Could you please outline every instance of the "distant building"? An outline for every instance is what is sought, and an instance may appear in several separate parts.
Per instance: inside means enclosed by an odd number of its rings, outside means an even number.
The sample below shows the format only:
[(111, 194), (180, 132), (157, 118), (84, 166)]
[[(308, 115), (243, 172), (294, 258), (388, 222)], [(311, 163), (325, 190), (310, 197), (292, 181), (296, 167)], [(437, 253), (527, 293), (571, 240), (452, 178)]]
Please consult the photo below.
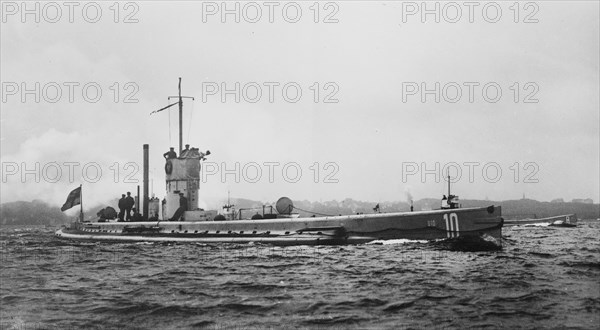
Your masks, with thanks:
[(564, 203), (564, 199), (562, 198), (559, 198), (552, 200), (551, 203)]

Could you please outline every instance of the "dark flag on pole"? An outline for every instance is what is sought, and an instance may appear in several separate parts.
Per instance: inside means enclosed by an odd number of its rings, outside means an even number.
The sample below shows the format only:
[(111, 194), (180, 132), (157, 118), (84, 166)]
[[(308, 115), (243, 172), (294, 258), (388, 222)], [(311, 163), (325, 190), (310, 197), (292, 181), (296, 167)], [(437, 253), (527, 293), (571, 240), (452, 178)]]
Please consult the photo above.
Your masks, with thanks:
[(69, 193), (69, 194), (66, 201), (62, 207), (61, 206), (61, 211), (64, 211), (69, 209), (76, 205), (79, 205), (81, 202), (81, 186), (80, 186)]

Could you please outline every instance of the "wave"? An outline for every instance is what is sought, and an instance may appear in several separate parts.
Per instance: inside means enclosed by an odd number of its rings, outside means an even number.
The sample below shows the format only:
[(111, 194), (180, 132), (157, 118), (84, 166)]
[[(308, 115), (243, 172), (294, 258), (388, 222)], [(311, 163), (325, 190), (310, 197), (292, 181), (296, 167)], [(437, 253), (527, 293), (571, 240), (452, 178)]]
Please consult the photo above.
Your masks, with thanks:
[(538, 229), (507, 231), (510, 237), (502, 240), (503, 250), (470, 252), (446, 250), (448, 241), (428, 242), (401, 240), (370, 244), (342, 246), (282, 248), (267, 245), (228, 244), (212, 245), (155, 243), (151, 244), (83, 244), (54, 239), (52, 233), (24, 231), (22, 237), (2, 235), (1, 299), (4, 321), (21, 320), (26, 324), (39, 324), (38, 328), (114, 328), (118, 326), (137, 328), (299, 328), (442, 328), (494, 327), (499, 328), (556, 328), (566, 327), (595, 328), (600, 320), (600, 294), (596, 291), (600, 264), (600, 249), (596, 240), (600, 235), (600, 222), (572, 231)]

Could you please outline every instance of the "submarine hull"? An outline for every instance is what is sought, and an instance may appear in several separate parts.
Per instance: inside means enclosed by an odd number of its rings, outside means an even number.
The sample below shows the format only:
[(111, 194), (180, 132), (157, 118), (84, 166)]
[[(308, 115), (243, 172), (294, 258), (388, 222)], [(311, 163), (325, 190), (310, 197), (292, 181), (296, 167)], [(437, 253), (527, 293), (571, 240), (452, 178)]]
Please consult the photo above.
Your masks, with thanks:
[(500, 206), (491, 206), (480, 208), (448, 209), (429, 211), (394, 213), (382, 213), (323, 217), (217, 221), (177, 221), (78, 223), (58, 230), (55, 236), (65, 239), (125, 242), (191, 242), (220, 243), (224, 242), (239, 243), (257, 242), (278, 245), (325, 245), (358, 244), (378, 240), (400, 239), (427, 240), (487, 235), (500, 239), (503, 223)]

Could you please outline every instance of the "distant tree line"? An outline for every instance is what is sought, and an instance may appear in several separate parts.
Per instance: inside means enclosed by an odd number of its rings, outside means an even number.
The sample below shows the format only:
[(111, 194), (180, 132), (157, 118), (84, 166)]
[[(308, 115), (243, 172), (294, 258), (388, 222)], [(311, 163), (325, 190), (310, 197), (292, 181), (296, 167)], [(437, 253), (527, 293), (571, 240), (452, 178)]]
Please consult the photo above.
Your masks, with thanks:
[(16, 202), (4, 203), (0, 205), (0, 224), (5, 225), (57, 225), (66, 224), (72, 220), (62, 212), (61, 212), (59, 207), (50, 206), (44, 202), (35, 199), (33, 202), (18, 201)]

